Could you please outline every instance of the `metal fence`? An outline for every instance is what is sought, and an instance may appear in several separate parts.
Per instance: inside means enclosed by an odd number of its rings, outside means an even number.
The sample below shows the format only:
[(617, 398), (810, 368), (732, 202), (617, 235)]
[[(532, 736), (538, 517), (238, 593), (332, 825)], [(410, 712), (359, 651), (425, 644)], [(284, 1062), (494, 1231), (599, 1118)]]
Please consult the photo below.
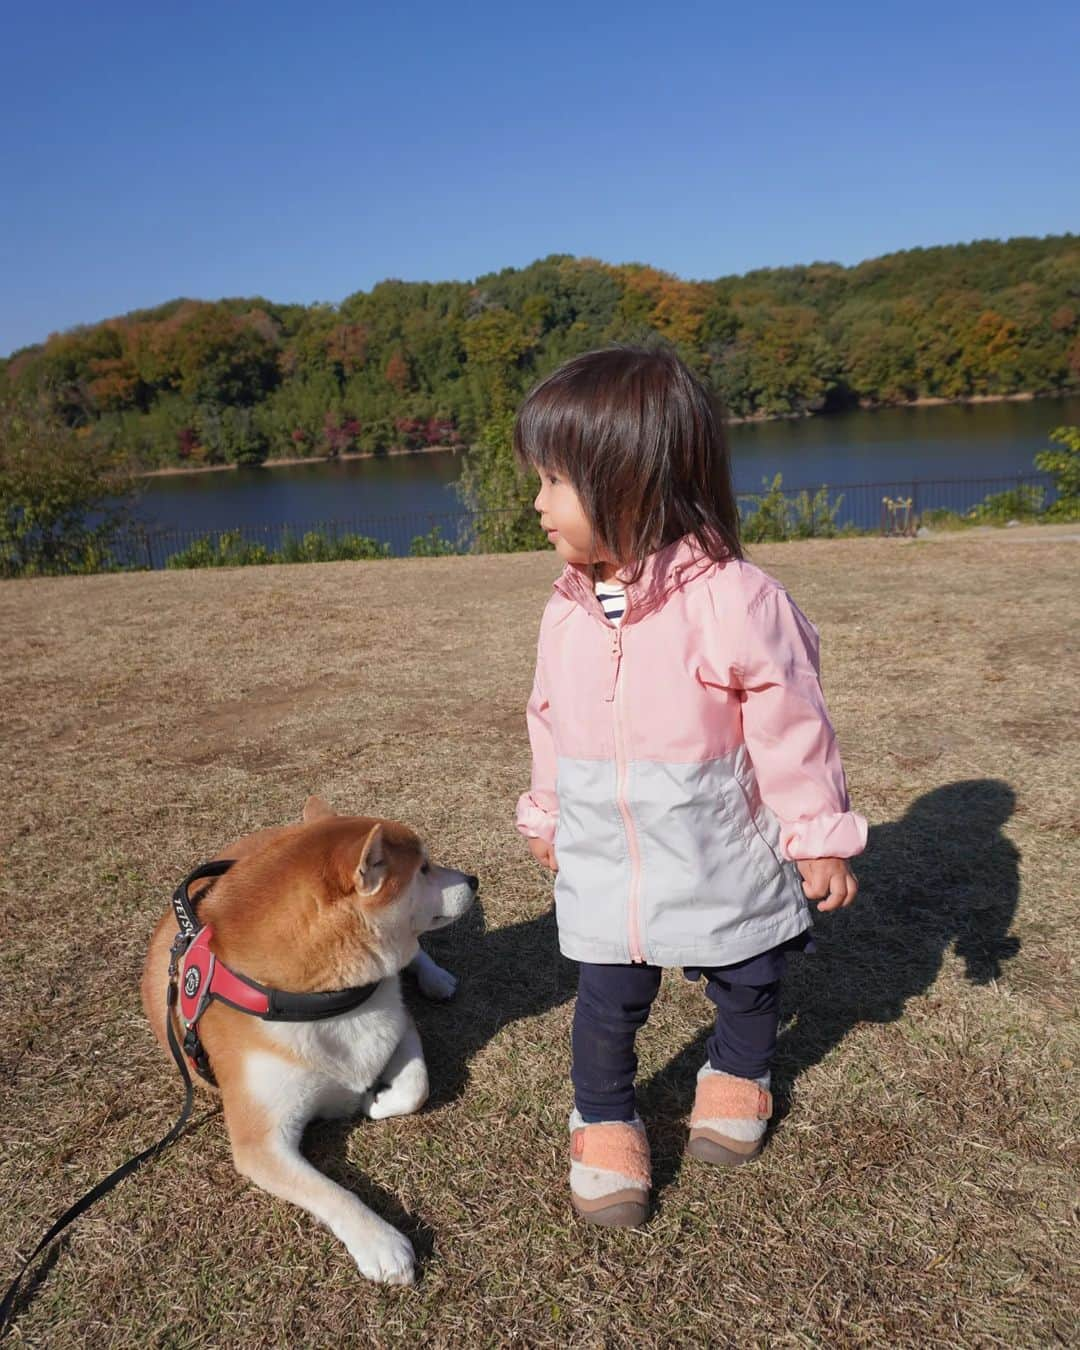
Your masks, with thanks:
[[(350, 537), (365, 539), (386, 547), (390, 556), (408, 556), (418, 540), (424, 540), (429, 547), (435, 530), (439, 543), (449, 551), (468, 553), (475, 545), (480, 513), (457, 511), (372, 515), (260, 525), (243, 524), (221, 529), (164, 529), (134, 525), (115, 535), (111, 550), (119, 566), (163, 569), (168, 559), (206, 541), (214, 551), (232, 538), (248, 545), (259, 545), (277, 554), (302, 545), (306, 535), (316, 535), (335, 545)], [(511, 517), (513, 512), (493, 512), (488, 517)]]
[[(120, 567), (162, 569), (169, 558), (205, 541), (215, 552), (225, 537), (277, 553), (299, 548), (306, 534), (320, 536), (335, 544), (350, 535), (373, 540), (392, 556), (405, 556), (415, 551), (425, 551), (424, 540), (430, 541), (434, 530), (443, 547), (459, 553), (476, 549), (479, 526), (513, 516), (512, 512), (477, 513), (460, 511), (368, 515), (266, 525), (237, 525), (231, 529), (175, 530), (133, 525), (116, 536), (112, 551)], [(790, 512), (800, 515), (803, 534), (824, 534), (846, 527), (864, 531), (880, 531), (896, 514), (883, 511), (884, 501), (909, 503), (905, 517), (912, 527), (930, 511), (951, 511), (963, 515), (991, 496), (1040, 494), (1043, 507), (1055, 499), (1054, 481), (1046, 474), (1022, 473), (1013, 475), (979, 478), (928, 480), (904, 479), (852, 484), (820, 484), (781, 488)], [(739, 507), (744, 521), (751, 521), (759, 506), (762, 493), (738, 493)], [(829, 510), (816, 512), (805, 510), (824, 487)]]
[[(1023, 472), (982, 478), (924, 479), (900, 479), (852, 484), (821, 484), (799, 488), (783, 488), (783, 495), (793, 506), (804, 493), (810, 500), (824, 485), (829, 504), (840, 506), (832, 518), (836, 528), (851, 527), (865, 531), (882, 531), (889, 513), (884, 508), (884, 502), (909, 502), (908, 518), (914, 526), (930, 512), (947, 511), (962, 516), (992, 497), (1016, 494), (1019, 504), (1034, 497), (1045, 508), (1057, 498), (1053, 477), (1044, 473)], [(744, 521), (756, 510), (755, 501), (761, 494), (739, 494), (740, 511)]]

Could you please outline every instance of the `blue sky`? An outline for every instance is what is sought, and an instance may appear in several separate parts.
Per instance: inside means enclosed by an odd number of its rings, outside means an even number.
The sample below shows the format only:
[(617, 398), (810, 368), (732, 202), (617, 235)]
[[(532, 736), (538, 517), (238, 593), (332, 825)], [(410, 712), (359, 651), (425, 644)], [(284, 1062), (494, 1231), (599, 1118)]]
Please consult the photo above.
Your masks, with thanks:
[(799, 4), (660, 3), (437, 4), (131, 3), (7, 7), (0, 50), (0, 354), (71, 326), (179, 296), (263, 295), (279, 301), (337, 301), (384, 278), (465, 279), (557, 252), (652, 264), (693, 279), (820, 259), (850, 262), (907, 246), (1080, 230), (1080, 6), (1073, 3)]

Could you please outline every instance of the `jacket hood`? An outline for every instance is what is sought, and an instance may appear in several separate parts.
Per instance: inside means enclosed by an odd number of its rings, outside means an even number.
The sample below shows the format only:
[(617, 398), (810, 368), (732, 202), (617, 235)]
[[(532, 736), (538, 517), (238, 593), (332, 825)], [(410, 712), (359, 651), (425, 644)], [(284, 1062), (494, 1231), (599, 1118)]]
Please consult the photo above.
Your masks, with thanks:
[[(627, 606), (623, 624), (628, 625), (636, 622), (659, 607), (670, 593), (717, 565), (692, 535), (686, 535), (646, 557), (639, 579), (626, 585)], [(604, 620), (603, 610), (594, 592), (592, 564), (568, 564), (554, 583), (554, 588), (569, 599), (575, 601)]]

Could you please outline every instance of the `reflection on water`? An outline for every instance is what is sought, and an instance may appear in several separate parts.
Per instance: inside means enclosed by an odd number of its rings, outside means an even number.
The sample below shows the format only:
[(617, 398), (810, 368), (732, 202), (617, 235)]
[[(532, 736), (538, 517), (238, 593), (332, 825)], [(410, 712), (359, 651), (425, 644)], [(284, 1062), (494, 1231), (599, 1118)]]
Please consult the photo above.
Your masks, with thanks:
[[(786, 488), (917, 479), (981, 478), (1032, 471), (1032, 455), (1047, 444), (1047, 431), (1060, 424), (1080, 424), (1080, 397), (1025, 402), (859, 411), (801, 420), (736, 425), (730, 430), (736, 490), (759, 491), (762, 479), (780, 471)], [(454, 512), (462, 506), (452, 487), (460, 472), (460, 453), (449, 452), (270, 469), (179, 475), (144, 480), (139, 515), (149, 523), (170, 528), (208, 530), (244, 525), (311, 522)]]

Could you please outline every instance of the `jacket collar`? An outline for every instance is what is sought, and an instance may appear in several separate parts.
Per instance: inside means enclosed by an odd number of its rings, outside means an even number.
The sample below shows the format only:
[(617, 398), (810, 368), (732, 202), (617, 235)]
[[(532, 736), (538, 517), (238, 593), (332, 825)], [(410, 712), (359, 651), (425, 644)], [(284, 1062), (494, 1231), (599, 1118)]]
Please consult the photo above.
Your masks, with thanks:
[[(645, 559), (641, 574), (637, 581), (626, 585), (627, 608), (623, 621), (624, 626), (636, 622), (659, 607), (671, 592), (714, 565), (714, 561), (702, 550), (694, 536), (687, 535), (651, 554)], [(607, 623), (594, 590), (592, 564), (568, 564), (554, 583), (555, 589)]]

